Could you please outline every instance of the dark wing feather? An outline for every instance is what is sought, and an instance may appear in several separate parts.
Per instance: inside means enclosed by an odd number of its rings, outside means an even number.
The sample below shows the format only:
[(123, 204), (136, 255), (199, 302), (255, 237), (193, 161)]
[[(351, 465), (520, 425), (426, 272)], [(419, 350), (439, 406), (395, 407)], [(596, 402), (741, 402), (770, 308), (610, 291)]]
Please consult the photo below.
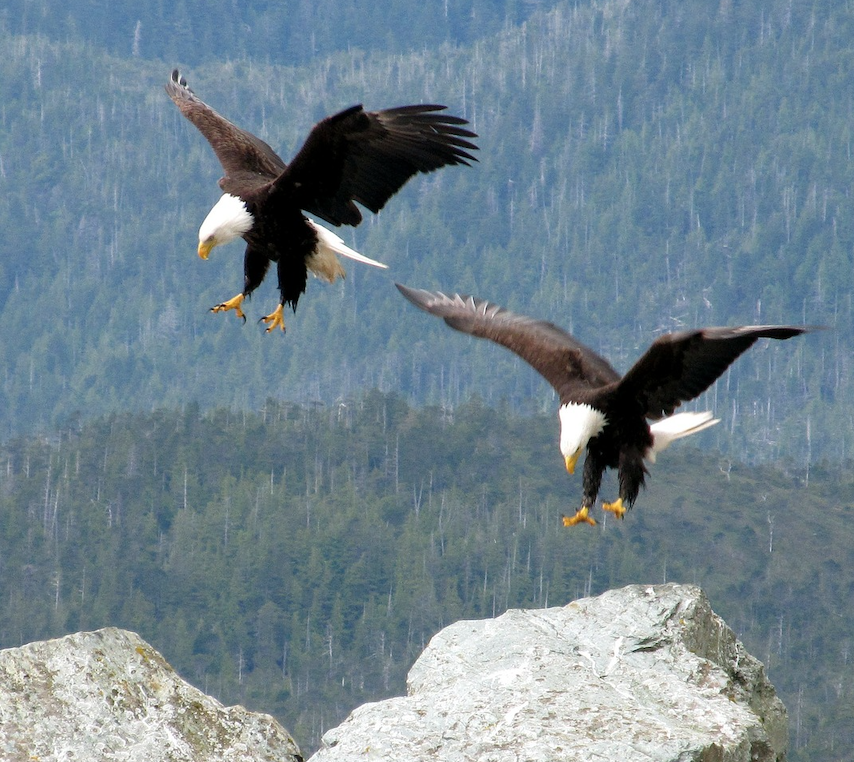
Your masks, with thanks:
[(669, 415), (682, 403), (698, 396), (717, 380), (734, 361), (760, 338), (787, 339), (815, 329), (814, 327), (784, 326), (745, 326), (729, 328), (706, 328), (669, 334), (659, 337), (625, 375), (618, 387), (619, 392), (630, 394), (645, 405), (646, 417), (656, 419)]
[(243, 186), (253, 187), (270, 181), (285, 171), (286, 165), (267, 143), (248, 132), (237, 127), (198, 98), (188, 86), (186, 81), (176, 68), (172, 73), (170, 81), (165, 86), (166, 91), (185, 117), (194, 124), (209, 142), (226, 173), (220, 184), (223, 190), (238, 194)]
[(276, 182), (276, 188), (287, 193), (305, 210), (335, 225), (357, 225), (363, 219), (355, 201), (375, 213), (417, 172), (426, 173), (448, 165), (466, 164), (477, 159), (468, 151), (478, 149), (471, 141), (476, 134), (462, 127), (467, 121), (456, 116), (434, 113), (446, 107), (435, 105), (412, 105), (368, 113), (358, 104), (321, 121), (312, 130), (304, 144), (284, 173)]
[(409, 288), (396, 283), (401, 293), (416, 306), (432, 314), (443, 318), (448, 325), (457, 330), (477, 337), (489, 339), (513, 351), (540, 373), (556, 389), (563, 403), (582, 390), (593, 390), (619, 381), (619, 375), (603, 358), (575, 339), (567, 332), (551, 323), (516, 314), (499, 306), (474, 297), (456, 294), (449, 296), (442, 293)]

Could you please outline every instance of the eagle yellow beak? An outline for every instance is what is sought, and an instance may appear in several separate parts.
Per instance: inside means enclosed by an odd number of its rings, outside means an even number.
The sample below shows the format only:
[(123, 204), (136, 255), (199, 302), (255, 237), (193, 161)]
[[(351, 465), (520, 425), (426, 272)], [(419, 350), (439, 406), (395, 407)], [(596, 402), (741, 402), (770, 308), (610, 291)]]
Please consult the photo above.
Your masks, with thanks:
[(200, 241), (198, 247), (198, 255), (201, 259), (206, 260), (209, 256), (211, 250), (214, 246), (214, 243), (211, 239), (206, 241)]
[(565, 457), (565, 463), (566, 469), (569, 474), (574, 474), (575, 467), (581, 453), (581, 449), (577, 449), (574, 453), (570, 455)]

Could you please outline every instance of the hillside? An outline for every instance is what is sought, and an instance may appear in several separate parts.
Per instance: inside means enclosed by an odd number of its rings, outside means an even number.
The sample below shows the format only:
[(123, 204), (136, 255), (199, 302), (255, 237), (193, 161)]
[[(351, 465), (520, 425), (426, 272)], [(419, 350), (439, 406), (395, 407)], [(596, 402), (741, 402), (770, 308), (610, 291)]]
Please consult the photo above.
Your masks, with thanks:
[(17, 34), (36, 34), (59, 40), (85, 43), (121, 57), (131, 56), (159, 60), (178, 60), (194, 65), (226, 60), (251, 58), (278, 64), (293, 65), (316, 61), (334, 53), (356, 49), (402, 52), (437, 46), (445, 42), (463, 44), (495, 34), (505, 26), (519, 24), (536, 12), (554, 4), (554, 0), (426, 0), (389, 3), (379, 0), (346, 1), (320, 0), (291, 2), (286, 5), (260, 2), (235, 3), (230, 0), (180, 0), (173, 4), (112, 2), (97, 0), (8, 0), (0, 12), (0, 18), (10, 32)]
[[(5, 329), (0, 354), (0, 436), (53, 427), (70, 416), (189, 403), (259, 410), (265, 399), (332, 402), (374, 387), (401, 393), (412, 402), (455, 406), (475, 393), (525, 412), (552, 409), (551, 391), (537, 376), (501, 350), (458, 336), (403, 303), (391, 282), (469, 292), (567, 326), (624, 370), (659, 332), (681, 326), (768, 321), (822, 323), (840, 330), (753, 351), (702, 402), (726, 420), (705, 442), (739, 459), (844, 460), (850, 456), (854, 391), (851, 383), (852, 241), (850, 131), (854, 60), (848, 11), (777, 2), (762, 7), (724, 2), (710, 18), (705, 2), (645, 2), (515, 6), (482, 26), (483, 37), (454, 23), (442, 42), (359, 49), (330, 44), (330, 53), (295, 66), (209, 36), (221, 25), (220, 11), (195, 15), (189, 40), (157, 50), (118, 44), (137, 21), (134, 11), (112, 3), (110, 13), (127, 13), (104, 38), (54, 18), (47, 1), (36, 16), (8, 14), (0, 35), (0, 319)], [(378, 216), (344, 237), (367, 254), (391, 265), (388, 274), (352, 266), (346, 284), (330, 288), (313, 282), (285, 336), (263, 336), (254, 322), (276, 298), (272, 284), (264, 284), (250, 306), (248, 324), (206, 310), (240, 287), (242, 247), (235, 243), (203, 263), (194, 255), (197, 227), (216, 197), (219, 168), (206, 142), (181, 118), (161, 88), (173, 65), (182, 65), (193, 89), (212, 104), (290, 156), (316, 118), (356, 101), (375, 107), (422, 100), (441, 101), (470, 118), (481, 137), (480, 164), (415, 180)]]
[[(632, 583), (682, 582), (699, 585), (752, 654), (761, 659), (789, 712), (792, 762), (847, 760), (854, 745), (850, 623), (854, 620), (854, 485), (851, 466), (751, 468), (678, 444), (663, 454), (636, 506), (622, 522), (566, 530), (558, 519), (580, 499), (580, 479), (565, 476), (554, 442), (556, 422), (549, 417), (519, 417), (472, 400), (454, 412), (410, 407), (399, 397), (375, 392), (331, 406), (300, 407), (269, 402), (260, 414), (168, 409), (72, 424), (48, 438), (27, 437), (0, 450), (0, 648), (107, 625), (134, 630), (160, 651), (185, 679), (224, 702), (275, 714), (307, 752), (316, 747), (321, 734), (361, 703), (403, 693), (406, 672), (435, 632), (458, 619), (492, 617), (511, 607), (544, 608)], [(615, 492), (616, 482), (610, 475), (603, 484), (604, 499)]]

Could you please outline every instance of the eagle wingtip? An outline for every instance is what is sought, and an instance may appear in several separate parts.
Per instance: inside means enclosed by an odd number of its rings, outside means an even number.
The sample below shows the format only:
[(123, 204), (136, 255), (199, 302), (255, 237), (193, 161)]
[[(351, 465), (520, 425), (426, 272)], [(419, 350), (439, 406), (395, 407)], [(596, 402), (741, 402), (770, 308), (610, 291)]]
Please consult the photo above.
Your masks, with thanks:
[(166, 86), (168, 90), (170, 87), (177, 88), (192, 92), (189, 87), (186, 78), (183, 76), (178, 68), (174, 68), (171, 73), (170, 82)]
[(412, 288), (396, 282), (395, 285), (403, 296), (414, 305), (423, 310), (432, 314), (436, 314), (434, 309), (442, 300), (448, 298), (441, 292), (433, 292), (428, 290)]
[(419, 305), (417, 297), (419, 290), (409, 287), (395, 281), (394, 285), (405, 298), (414, 304)]

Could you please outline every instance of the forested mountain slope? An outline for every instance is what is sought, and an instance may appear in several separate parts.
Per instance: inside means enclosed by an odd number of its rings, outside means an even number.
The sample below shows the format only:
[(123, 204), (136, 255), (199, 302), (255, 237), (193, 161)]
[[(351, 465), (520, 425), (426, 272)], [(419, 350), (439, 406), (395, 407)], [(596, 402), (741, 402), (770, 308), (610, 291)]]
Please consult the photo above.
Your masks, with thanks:
[(852, 436), (852, 240), (850, 132), (854, 62), (851, 13), (847, 6), (723, 3), (711, 15), (706, 2), (560, 3), (488, 36), (465, 45), (443, 44), (406, 53), (343, 51), (293, 69), (235, 50), (183, 70), (198, 94), (290, 156), (317, 118), (356, 101), (374, 107), (424, 100), (444, 102), (470, 119), (481, 136), (480, 164), (416, 179), (380, 214), (344, 238), (392, 267), (388, 273), (353, 266), (345, 284), (330, 288), (313, 282), (285, 336), (263, 336), (254, 321), (276, 301), (272, 283), (256, 292), (245, 328), (230, 315), (208, 315), (207, 308), (240, 290), (243, 247), (236, 242), (204, 263), (194, 255), (197, 226), (218, 195), (219, 168), (206, 142), (177, 112), (161, 88), (172, 66), (191, 61), (217, 16), (196, 15), (193, 40), (172, 61), (117, 56), (54, 30), (54, 37), (0, 33), (0, 318), (5, 331), (0, 353), (0, 430), (4, 435), (61, 420), (64, 416), (187, 402), (257, 409), (266, 398), (331, 401), (371, 386), (400, 391), (414, 401), (455, 405), (474, 392), (526, 409), (549, 409), (552, 393), (536, 375), (499, 349), (465, 339), (410, 309), (392, 288), (392, 279), (421, 287), (468, 291), (565, 325), (625, 369), (658, 332), (686, 325), (780, 321), (830, 324), (838, 329), (782, 346), (761, 346), (738, 364), (703, 402), (726, 420), (709, 439), (738, 457), (848, 458)]
[[(0, 646), (107, 624), (136, 628), (202, 689), (277, 714), (306, 746), (361, 701), (400, 692), (407, 665), (437, 628), (463, 616), (489, 616), (509, 606), (548, 606), (628, 582), (695, 581), (768, 669), (791, 713), (793, 760), (849, 759), (852, 740), (851, 632), (854, 387), (852, 380), (854, 18), (850, 4), (673, 1), (292, 3), (279, 14), (274, 4), (180, 1), (171, 5), (13, 0), (0, 10), (0, 614)], [(161, 87), (179, 65), (200, 97), (290, 157), (317, 118), (359, 101), (369, 108), (436, 100), (470, 119), (481, 136), (480, 164), (416, 179), (358, 230), (340, 230), (349, 244), (392, 267), (387, 273), (348, 264), (348, 279), (334, 288), (311, 282), (286, 335), (264, 336), (255, 322), (277, 299), (272, 280), (247, 305), (248, 323), (206, 311), (242, 285), (242, 245), (232, 243), (203, 263), (195, 254), (198, 225), (217, 198), (220, 169), (207, 143), (178, 113)], [(626, 369), (658, 333), (683, 326), (781, 321), (828, 324), (835, 330), (750, 350), (697, 406), (714, 409), (724, 422), (696, 440), (724, 454), (704, 455), (683, 446), (666, 453), (628, 520), (578, 532), (561, 532), (557, 517), (577, 505), (578, 485), (560, 470), (553, 393), (538, 376), (507, 352), (452, 332), (401, 300), (391, 283), (472, 292), (518, 311), (554, 320)], [(786, 465), (748, 469), (737, 462), (773, 459)]]
[[(566, 476), (554, 444), (554, 417), (520, 417), (472, 400), (450, 414), (438, 408), (411, 408), (397, 396), (375, 393), (329, 406), (298, 407), (269, 402), (258, 415), (171, 409), (72, 423), (48, 439), (27, 436), (0, 449), (0, 647), (107, 625), (134, 629), (164, 654), (185, 678), (221, 699), (276, 714), (306, 751), (317, 745), (321, 733), (363, 702), (403, 692), (406, 671), (434, 633), (454, 620), (494, 616), (509, 607), (549, 607), (630, 583), (685, 582), (699, 584), (751, 653), (762, 659), (790, 715), (791, 760), (848, 760), (854, 744), (851, 623), (854, 619), (854, 487), (850, 462), (831, 468), (748, 468), (679, 444), (662, 454), (646, 490), (622, 523), (604, 518), (597, 527), (562, 528), (559, 515), (578, 506), (581, 479)], [(602, 487), (606, 500), (617, 488), (610, 476)]]
[(193, 65), (237, 58), (253, 58), (269, 63), (293, 65), (305, 63), (340, 51), (372, 49), (399, 52), (435, 47), (445, 42), (466, 43), (495, 34), (505, 26), (517, 25), (537, 11), (555, 5), (554, 0), (402, 0), (390, 3), (385, 0), (289, 0), (285, 2), (234, 2), (230, 0), (179, 0), (171, 4), (91, 0), (9, 0), (0, 11), (0, 19), (13, 34), (39, 34), (58, 40), (88, 43), (114, 55), (163, 60), (179, 59)]

